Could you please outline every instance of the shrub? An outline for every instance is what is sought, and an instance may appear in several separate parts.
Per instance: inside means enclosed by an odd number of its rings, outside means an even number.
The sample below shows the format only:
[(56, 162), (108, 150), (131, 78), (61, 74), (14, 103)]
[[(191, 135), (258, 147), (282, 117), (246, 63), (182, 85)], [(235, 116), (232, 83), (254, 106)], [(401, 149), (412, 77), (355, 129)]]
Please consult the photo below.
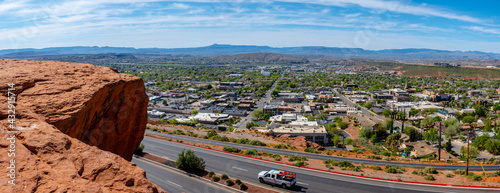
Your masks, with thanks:
[(481, 181), (482, 179), (483, 178), (479, 175), (473, 175), (472, 178), (474, 181)]
[(296, 150), (297, 148), (294, 146), (290, 146), (291, 151), (292, 150)]
[(437, 174), (437, 171), (435, 167), (426, 167), (424, 170), (425, 173), (432, 174)]
[(248, 145), (249, 143), (249, 145), (260, 146), (266, 146), (266, 143), (256, 140), (251, 140), (253, 141), (249, 141)]
[(452, 174), (451, 173), (446, 173), (446, 177), (450, 177), (448, 178), (452, 177)]
[(207, 132), (207, 136), (208, 138), (212, 138), (214, 136), (218, 135), (215, 129), (212, 129)]
[(307, 166), (308, 164), (308, 163), (303, 161), (299, 161), (294, 164), (294, 165), (298, 167)]
[(436, 179), (432, 176), (434, 175), (428, 175), (424, 177), (425, 180), (429, 180), (432, 181)]
[(274, 145), (273, 148), (280, 149), (287, 149), (287, 146), (283, 144), (276, 144), (278, 145)]
[(215, 175), (215, 172), (214, 171), (210, 171), (208, 174), (208, 178), (209, 176), (210, 178)]
[(239, 185), (242, 184), (242, 183), (240, 179), (237, 179), (236, 178), (235, 183)]
[(229, 178), (227, 174), (223, 174), (222, 176), (221, 174), (221, 179), (224, 180), (228, 180)]
[(211, 180), (215, 182), (216, 182), (220, 181), (220, 177), (219, 177), (215, 175), (213, 176), (212, 176)]
[(461, 175), (465, 175), (465, 170), (462, 170), (458, 169), (453, 172), (456, 174)]
[(384, 151), (382, 154), (382, 155), (387, 156), (391, 156), (391, 152), (387, 151)]
[(248, 144), (250, 140), (246, 138), (240, 138), (242, 139), (238, 139), (236, 143), (243, 144)]
[(240, 186), (240, 190), (246, 190), (249, 188), (243, 183), (241, 183)]
[(232, 138), (229, 138), (229, 141), (233, 143), (236, 143), (238, 139), (234, 138), (230, 137)]
[(347, 161), (338, 161), (336, 165), (340, 167), (353, 167), (354, 166), (351, 162)]
[(142, 142), (136, 149), (134, 152), (134, 154), (139, 155), (141, 155), (143, 152), (145, 146)]
[(273, 157), (275, 160), (276, 161), (281, 161), (282, 159), (281, 155), (277, 154), (274, 154)]
[(361, 172), (362, 170), (360, 166), (356, 166), (351, 168), (352, 171)]
[(244, 155), (250, 156), (254, 155), (258, 155), (258, 154), (257, 150), (253, 149), (249, 150), (246, 150), (244, 153)]
[(405, 171), (405, 169), (399, 166), (394, 166), (386, 165), (386, 169), (385, 172), (388, 173), (401, 173)]
[(232, 180), (226, 180), (225, 183), (227, 186), (231, 186), (235, 184)]
[(238, 153), (241, 152), (241, 149), (234, 147), (229, 146), (225, 146), (223, 149), (223, 151), (230, 152)]
[(422, 171), (418, 171), (414, 170), (412, 173), (412, 174), (417, 175), (424, 176), (425, 174), (426, 173)]
[(379, 160), (382, 158), (380, 156), (374, 155), (367, 155), (367, 157), (366, 155), (367, 159), (375, 159)]
[(379, 166), (373, 166), (372, 169), (375, 170), (381, 170), (383, 169)]
[(185, 152), (184, 148), (181, 153), (180, 153), (176, 162), (178, 168), (182, 170), (190, 172), (191, 171), (195, 171), (204, 170), (205, 168), (205, 161), (201, 158), (196, 156), (193, 151), (189, 149)]
[(288, 161), (305, 161), (307, 160), (306, 156), (298, 156), (295, 154), (293, 154), (289, 156)]
[(318, 153), (317, 149), (316, 149), (313, 147), (309, 147), (304, 150), (305, 152), (314, 153)]

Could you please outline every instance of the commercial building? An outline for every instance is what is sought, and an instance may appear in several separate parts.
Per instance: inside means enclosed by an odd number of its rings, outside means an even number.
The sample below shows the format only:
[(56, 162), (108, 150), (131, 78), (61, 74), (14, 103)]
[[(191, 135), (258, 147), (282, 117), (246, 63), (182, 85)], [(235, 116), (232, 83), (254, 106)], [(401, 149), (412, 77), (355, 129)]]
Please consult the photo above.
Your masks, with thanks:
[(288, 125), (278, 127), (278, 128), (273, 129), (274, 133), (277, 134), (288, 134), (295, 137), (298, 136), (304, 136), (309, 141), (320, 144), (324, 144), (328, 142), (327, 132), (324, 126), (321, 126), (316, 123), (316, 124), (309, 123), (309, 122), (304, 121), (302, 122), (293, 122)]
[(278, 110), (278, 105), (272, 104), (267, 104), (269, 105), (264, 105), (263, 109), (263, 113), (266, 114), (270, 114), (272, 116), (277, 115), (279, 111)]

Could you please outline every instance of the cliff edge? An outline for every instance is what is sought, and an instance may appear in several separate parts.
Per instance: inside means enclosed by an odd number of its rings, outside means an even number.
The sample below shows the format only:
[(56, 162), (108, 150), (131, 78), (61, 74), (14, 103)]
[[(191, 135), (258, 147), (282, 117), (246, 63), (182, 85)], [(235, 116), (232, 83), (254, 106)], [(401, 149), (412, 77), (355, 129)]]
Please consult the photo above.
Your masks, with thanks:
[[(141, 79), (130, 75), (122, 74), (110, 68), (82, 64), (47, 61), (0, 60), (0, 174), (0, 189), (9, 192), (165, 192), (160, 188), (148, 181), (144, 171), (128, 161), (132, 158), (133, 152), (142, 140), (147, 119), (146, 114), (148, 99), (144, 91), (144, 85)], [(12, 120), (9, 116), (13, 108), (8, 106), (7, 92), (10, 87), (7, 83), (15, 83), (15, 90), (10, 90), (16, 94), (14, 128), (10, 127)], [(15, 176), (7, 175), (14, 172)]]

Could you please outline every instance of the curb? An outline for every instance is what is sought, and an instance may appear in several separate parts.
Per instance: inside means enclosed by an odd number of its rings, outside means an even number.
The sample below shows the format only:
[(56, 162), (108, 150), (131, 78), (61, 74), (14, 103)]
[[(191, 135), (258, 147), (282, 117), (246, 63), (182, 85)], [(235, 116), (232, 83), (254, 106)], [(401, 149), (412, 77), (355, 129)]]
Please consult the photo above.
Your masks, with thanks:
[[(374, 177), (364, 176), (354, 174), (350, 174), (332, 171), (321, 169), (306, 167), (300, 167), (298, 168), (303, 168), (307, 169), (312, 170), (341, 175), (359, 178), (372, 179), (370, 180), (386, 181), (398, 183), (403, 184), (411, 184), (418, 185), (437, 186), (450, 187), (459, 188), (470, 188), (485, 189), (500, 190), (500, 187), (480, 186), (457, 185), (451, 184), (428, 183), (426, 182), (419, 182), (403, 181), (388, 179)], [(286, 165), (296, 167), (298, 167), (292, 164), (277, 162), (278, 161), (267, 160), (259, 158), (252, 157), (239, 154), (227, 152), (220, 150), (212, 149), (200, 146), (197, 146), (189, 144), (178, 142), (173, 140), (171, 141), (158, 137), (154, 135), (156, 137), (150, 136), (145, 136), (148, 137), (163, 140), (176, 143), (195, 147), (202, 148), (208, 150), (215, 151), (228, 154), (249, 158), (262, 161), (269, 162), (277, 164)]]

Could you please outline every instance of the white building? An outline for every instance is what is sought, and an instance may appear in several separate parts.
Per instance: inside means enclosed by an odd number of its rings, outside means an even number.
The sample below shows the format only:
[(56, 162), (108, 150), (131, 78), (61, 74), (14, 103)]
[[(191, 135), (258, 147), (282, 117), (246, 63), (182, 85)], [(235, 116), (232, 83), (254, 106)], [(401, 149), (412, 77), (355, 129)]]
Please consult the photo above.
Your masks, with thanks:
[(288, 134), (295, 137), (296, 136), (305, 136), (307, 140), (313, 142), (321, 144), (324, 144), (328, 142), (327, 132), (324, 126), (319, 126), (317, 123), (315, 124), (307, 122), (296, 122), (296, 124), (291, 124), (283, 126), (273, 129), (274, 134)]

